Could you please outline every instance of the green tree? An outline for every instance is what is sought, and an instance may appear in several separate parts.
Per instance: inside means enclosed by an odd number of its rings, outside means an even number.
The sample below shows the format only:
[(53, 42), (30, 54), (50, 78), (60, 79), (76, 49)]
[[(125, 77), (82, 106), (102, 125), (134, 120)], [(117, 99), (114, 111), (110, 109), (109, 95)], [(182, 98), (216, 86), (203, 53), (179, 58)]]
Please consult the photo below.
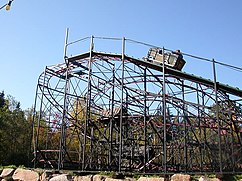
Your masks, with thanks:
[(0, 124), (1, 122), (0, 131), (0, 163), (3, 165), (8, 165), (12, 164), (17, 165), (28, 165), (28, 154), (30, 146), (31, 125), (25, 117), (24, 111), (20, 107), (20, 103), (13, 98), (15, 97), (9, 96), (6, 99), (3, 93), (0, 96)]
[(0, 108), (2, 108), (3, 107), (5, 103), (4, 96), (4, 92), (0, 93)]

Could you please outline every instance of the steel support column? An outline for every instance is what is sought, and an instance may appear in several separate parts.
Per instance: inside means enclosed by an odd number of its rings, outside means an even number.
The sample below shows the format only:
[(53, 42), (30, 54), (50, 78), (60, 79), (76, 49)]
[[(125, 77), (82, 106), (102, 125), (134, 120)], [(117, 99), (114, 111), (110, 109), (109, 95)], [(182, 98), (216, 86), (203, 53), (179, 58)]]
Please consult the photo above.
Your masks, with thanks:
[(146, 73), (146, 67), (144, 70), (144, 172), (146, 172), (146, 166), (147, 158), (147, 154), (149, 157), (149, 146), (147, 151), (147, 141), (146, 136), (147, 138), (147, 132), (146, 134), (147, 130), (146, 126), (147, 118), (147, 83), (146, 78), (147, 80)]
[(109, 161), (108, 159), (109, 165), (110, 170), (111, 168), (112, 157), (113, 141), (113, 130), (114, 114), (114, 102), (115, 86), (115, 65), (113, 65), (112, 72), (112, 86), (111, 99), (110, 103), (111, 101), (111, 116), (109, 126)]
[(187, 172), (188, 163), (188, 159), (186, 158), (188, 158), (187, 141), (188, 134), (187, 133), (187, 118), (185, 108), (186, 110), (185, 100), (185, 96), (184, 81), (182, 81), (182, 99), (183, 103), (182, 108), (183, 119), (184, 127), (184, 145), (183, 143), (184, 149), (184, 162), (185, 172)]
[(63, 161), (65, 153), (65, 144), (66, 134), (65, 136), (66, 128), (66, 118), (68, 110), (68, 105), (67, 100), (68, 102), (69, 84), (69, 64), (68, 60), (66, 56), (67, 49), (68, 35), (68, 29), (66, 29), (66, 33), (64, 49), (64, 58), (66, 66), (65, 84), (64, 93), (64, 100), (63, 107), (62, 118), (61, 127), (60, 140), (59, 153), (58, 166), (58, 170), (62, 169), (63, 167)]
[[(166, 130), (167, 132), (166, 126), (167, 128), (166, 123), (166, 86), (165, 69), (165, 65), (163, 62), (162, 66), (163, 74), (163, 83), (162, 87), (163, 103), (163, 132), (164, 130), (163, 134), (164, 138), (163, 143), (163, 148), (164, 156), (163, 158), (164, 170), (165, 174), (167, 171), (167, 152), (166, 143), (167, 145), (166, 140), (167, 142), (166, 135)], [(165, 51), (164, 46), (162, 50), (163, 57), (165, 57), (164, 54), (164, 49)]]
[(122, 75), (121, 86), (121, 99), (120, 112), (120, 116), (119, 133), (119, 172), (121, 172), (122, 158), (122, 140), (123, 142), (122, 135), (123, 118), (123, 109), (124, 103), (123, 105), (124, 93), (124, 72), (125, 56), (125, 39), (123, 36), (122, 43), (122, 70), (121, 77)]
[(90, 116), (91, 116), (90, 112), (91, 98), (91, 90), (92, 82), (91, 84), (92, 72), (92, 60), (93, 42), (93, 36), (91, 36), (90, 47), (90, 52), (88, 66), (88, 78), (87, 87), (86, 104), (86, 114), (84, 130), (84, 140), (83, 147), (82, 152), (83, 150), (82, 157), (82, 170), (85, 170), (86, 166), (86, 150), (87, 142), (86, 144), (87, 134), (87, 128), (90, 121)]
[(213, 67), (214, 83), (214, 89), (215, 95), (216, 111), (216, 118), (218, 125), (218, 130), (219, 146), (219, 170), (222, 174), (222, 156), (221, 141), (221, 122), (219, 116), (219, 111), (218, 98), (217, 85), (216, 70), (215, 60), (213, 58), (212, 63), (213, 61)]

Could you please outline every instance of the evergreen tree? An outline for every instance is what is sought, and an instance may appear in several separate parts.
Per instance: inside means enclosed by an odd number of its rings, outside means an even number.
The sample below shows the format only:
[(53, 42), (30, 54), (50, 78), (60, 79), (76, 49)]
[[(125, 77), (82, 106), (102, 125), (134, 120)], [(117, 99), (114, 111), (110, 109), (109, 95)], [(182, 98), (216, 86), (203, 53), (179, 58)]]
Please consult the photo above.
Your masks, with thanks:
[(0, 95), (0, 151), (0, 165), (26, 165), (27, 167), (28, 161), (28, 156), (30, 145), (31, 129), (31, 125), (25, 117), (24, 111), (20, 107), (20, 102), (16, 101), (14, 97), (10, 96), (9, 95), (6, 99), (3, 92)]

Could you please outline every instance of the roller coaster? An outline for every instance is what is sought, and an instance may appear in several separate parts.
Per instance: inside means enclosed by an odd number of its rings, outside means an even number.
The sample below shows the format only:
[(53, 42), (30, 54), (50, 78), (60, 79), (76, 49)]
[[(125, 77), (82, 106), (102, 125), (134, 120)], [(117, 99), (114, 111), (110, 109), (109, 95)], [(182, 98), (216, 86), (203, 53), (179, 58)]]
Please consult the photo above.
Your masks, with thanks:
[[(173, 64), (165, 63), (165, 54), (170, 56), (173, 52), (167, 49), (150, 45), (124, 38), (108, 38), (91, 36), (71, 43), (66, 39), (64, 54), (64, 62), (57, 65), (47, 66), (38, 79), (34, 108), (33, 144), (34, 162), (35, 167), (40, 167), (62, 169), (72, 169), (86, 171), (109, 171), (147, 173), (202, 172), (242, 172), (242, 118), (241, 105), (242, 90), (224, 84), (217, 81), (216, 70), (217, 61), (209, 60), (212, 66), (213, 80), (187, 73), (182, 71), (186, 58), (197, 59), (201, 58), (182, 53), (182, 60), (173, 59)], [(120, 53), (109, 53), (95, 50), (95, 40), (120, 41)], [(128, 41), (137, 44), (142, 44), (145, 48), (144, 57), (140, 58), (131, 57), (126, 54), (126, 45)], [(88, 51), (72, 56), (67, 55), (69, 47), (74, 44), (88, 42)], [(161, 50), (159, 58), (155, 58), (154, 49)], [(182, 61), (177, 68), (176, 61)], [(160, 63), (154, 63), (157, 59)]]

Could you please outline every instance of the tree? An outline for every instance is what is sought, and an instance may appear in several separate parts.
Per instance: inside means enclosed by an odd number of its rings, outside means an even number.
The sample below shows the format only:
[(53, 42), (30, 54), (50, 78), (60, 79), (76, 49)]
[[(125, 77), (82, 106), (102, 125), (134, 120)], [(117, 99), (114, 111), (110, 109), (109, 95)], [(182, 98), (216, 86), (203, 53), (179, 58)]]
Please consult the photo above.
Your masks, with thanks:
[(26, 120), (24, 112), (20, 107), (20, 103), (13, 98), (15, 97), (9, 96), (6, 99), (3, 92), (0, 95), (0, 121), (1, 125), (0, 130), (0, 163), (3, 165), (8, 165), (12, 164), (17, 165), (28, 165), (28, 154), (30, 146), (31, 124)]
[(4, 96), (4, 92), (0, 93), (0, 108), (2, 108), (3, 107), (5, 103)]

